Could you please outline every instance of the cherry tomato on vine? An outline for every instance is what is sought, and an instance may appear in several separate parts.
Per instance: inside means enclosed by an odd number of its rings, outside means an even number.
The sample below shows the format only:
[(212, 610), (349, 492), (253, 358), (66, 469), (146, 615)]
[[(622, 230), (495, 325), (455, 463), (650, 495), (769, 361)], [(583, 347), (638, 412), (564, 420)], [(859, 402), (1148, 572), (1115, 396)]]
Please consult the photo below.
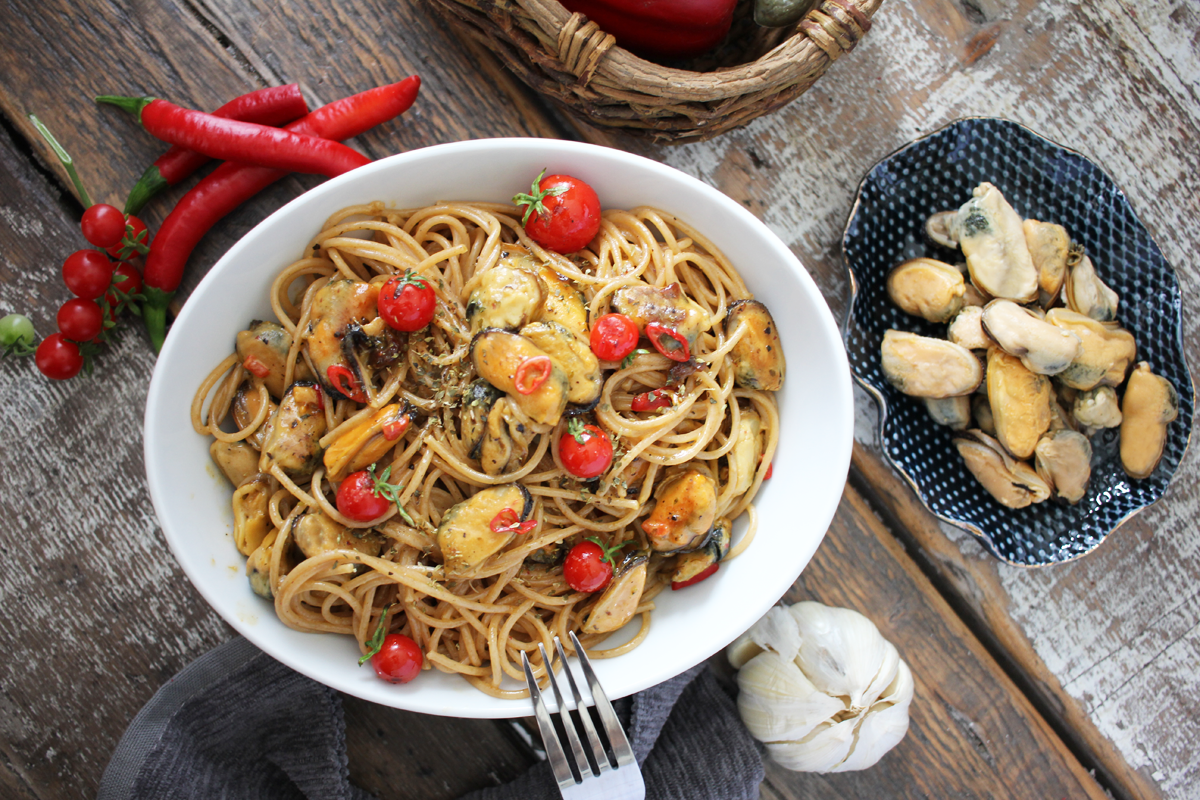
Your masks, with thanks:
[(75, 376), (83, 366), (84, 360), (78, 345), (65, 339), (61, 333), (54, 333), (43, 340), (35, 352), (35, 362), (38, 370), (48, 377), (55, 380), (65, 380)]
[(602, 315), (594, 324), (590, 334), (590, 345), (593, 352), (599, 359), (609, 361), (620, 361), (635, 350), (639, 339), (638, 325), (626, 315), (615, 313)]
[(378, 310), (385, 323), (395, 330), (410, 332), (422, 329), (432, 321), (436, 308), (436, 294), (427, 280), (416, 276), (411, 269), (402, 277), (393, 277), (385, 282), (378, 296)]
[(389, 682), (403, 684), (409, 682), (419, 675), (423, 662), (423, 653), (414, 640), (402, 634), (393, 633), (385, 636), (379, 651), (370, 658), (372, 666), (379, 677)]
[(64, 281), (70, 291), (78, 297), (85, 300), (96, 300), (108, 290), (114, 273), (114, 266), (104, 253), (94, 250), (81, 250), (73, 253), (64, 261), (62, 272)]
[(530, 194), (518, 193), (512, 200), (518, 207), (525, 206), (525, 212), (522, 220), (526, 233), (536, 242), (547, 249), (561, 253), (571, 253), (583, 249), (598, 234), (601, 218), (601, 209), (599, 199), (592, 187), (577, 178), (565, 175), (552, 175), (545, 177), (545, 169), (533, 182)]
[[(113, 275), (111, 287), (105, 295), (108, 305), (118, 313), (127, 307), (129, 298), (139, 294), (143, 287), (143, 279), (137, 269), (127, 262), (122, 262), (117, 265)], [(127, 305), (122, 305), (123, 301)]]
[[(122, 238), (115, 244), (107, 249), (108, 254), (115, 259), (129, 259), (145, 252), (145, 248), (148, 248), (150, 238), (147, 225), (141, 219), (134, 215), (128, 215)], [(125, 244), (125, 239), (135, 244)]]
[(108, 204), (95, 204), (84, 211), (81, 221), (81, 226), (84, 237), (87, 241), (98, 248), (105, 249), (119, 244), (126, 231), (126, 218), (120, 209)]
[(583, 592), (594, 592), (603, 589), (610, 581), (613, 574), (614, 565), (613, 554), (620, 549), (621, 544), (608, 549), (594, 537), (589, 538), (574, 545), (564, 561), (563, 568), (564, 578), (572, 589)]
[(598, 426), (590, 424), (584, 425), (577, 419), (572, 419), (568, 424), (568, 432), (561, 437), (559, 444), (559, 458), (564, 468), (571, 474), (577, 477), (587, 479), (596, 477), (604, 473), (612, 463), (613, 455), (613, 447), (608, 435)]
[(33, 324), (29, 318), (21, 314), (13, 313), (0, 318), (0, 355), (6, 356), (10, 355), (25, 356), (33, 354), (35, 350), (36, 334)]
[(79, 298), (75, 298), (63, 304), (57, 313), (56, 320), (59, 329), (64, 337), (76, 342), (85, 342), (90, 341), (100, 334), (103, 329), (104, 317), (102, 309), (96, 302)]

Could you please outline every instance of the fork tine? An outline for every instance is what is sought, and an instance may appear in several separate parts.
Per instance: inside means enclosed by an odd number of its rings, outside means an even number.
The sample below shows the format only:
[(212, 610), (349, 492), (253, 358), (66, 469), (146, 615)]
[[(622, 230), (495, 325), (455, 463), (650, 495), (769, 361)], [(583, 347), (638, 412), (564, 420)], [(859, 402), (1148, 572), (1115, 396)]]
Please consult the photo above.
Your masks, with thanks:
[(564, 672), (567, 677), (585, 733), (594, 756), (601, 773), (618, 765), (612, 762), (604, 745), (600, 740), (592, 721), (591, 714), (585, 706), (584, 701), (574, 677), (573, 671), (566, 667), (568, 663), (566, 654), (559, 637), (555, 636), (554, 643), (560, 660), (564, 665)]
[[(565, 702), (552, 667), (552, 663), (543, 644), (539, 641), (538, 648), (543, 658), (543, 663), (547, 665), (550, 686), (553, 692), (558, 710), (557, 714), (564, 730), (572, 753), (581, 778), (586, 778), (588, 773), (597, 775), (583, 749), (574, 723)], [(569, 675), (570, 671), (564, 659), (562, 663), (565, 672)], [(581, 715), (587, 711), (580, 706), (579, 710)]]
[(589, 660), (575, 633), (572, 630), (569, 634), (577, 655), (583, 668), (595, 705), (619, 766), (636, 765), (636, 760), (623, 728), (615, 712), (590, 664)]
[[(545, 750), (556, 780), (560, 787), (575, 785), (576, 780), (544, 702), (527, 655), (522, 650), (522, 662), (531, 698), (534, 702), (535, 714)], [(550, 662), (546, 662), (548, 674)]]

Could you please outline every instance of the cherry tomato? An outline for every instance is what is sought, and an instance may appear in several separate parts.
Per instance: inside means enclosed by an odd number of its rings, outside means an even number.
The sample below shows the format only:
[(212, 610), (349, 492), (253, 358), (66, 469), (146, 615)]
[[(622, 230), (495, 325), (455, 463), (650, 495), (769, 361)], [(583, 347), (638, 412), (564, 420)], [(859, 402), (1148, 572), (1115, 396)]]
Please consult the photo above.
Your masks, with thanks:
[(78, 374), (84, 362), (79, 346), (75, 343), (67, 340), (61, 333), (55, 333), (42, 340), (35, 353), (35, 362), (38, 369), (49, 378), (56, 380), (66, 380)]
[(23, 314), (12, 313), (0, 318), (0, 356), (14, 355), (19, 356), (25, 356), (33, 354), (35, 350), (36, 334), (34, 327), (30, 319)]
[(405, 332), (410, 332), (422, 329), (432, 321), (436, 308), (436, 294), (427, 280), (418, 277), (410, 270), (402, 277), (394, 277), (385, 282), (378, 296), (378, 313), (391, 328)]
[(371, 657), (371, 663), (377, 675), (388, 682), (402, 684), (409, 682), (419, 675), (423, 662), (423, 654), (419, 646), (408, 636), (393, 633), (386, 636), (378, 653)]
[(659, 353), (673, 360), (680, 362), (687, 362), (690, 358), (690, 347), (687, 339), (673, 328), (652, 322), (646, 325), (646, 334), (651, 343)]
[(549, 356), (537, 356), (524, 359), (517, 367), (514, 376), (515, 387), (518, 393), (525, 395), (531, 394), (541, 387), (549, 378), (552, 373), (553, 365)]
[(664, 389), (655, 389), (634, 396), (631, 401), (631, 410), (635, 412), (646, 412), (669, 407), (673, 404), (671, 395)]
[(104, 318), (102, 308), (94, 301), (76, 298), (66, 302), (57, 312), (56, 319), (59, 329), (65, 338), (77, 342), (85, 342), (90, 341), (100, 334), (103, 328)]
[(615, 313), (602, 315), (593, 325), (590, 335), (590, 345), (593, 352), (599, 359), (609, 361), (620, 361), (635, 350), (639, 337), (639, 331), (636, 323), (626, 315)]
[(357, 522), (366, 522), (380, 517), (389, 510), (391, 503), (387, 498), (376, 493), (376, 478), (366, 470), (361, 470), (346, 477), (338, 488), (336, 499), (336, 505), (339, 512), (345, 516)]
[(97, 250), (80, 250), (68, 256), (63, 265), (63, 279), (69, 290), (78, 297), (85, 300), (96, 300), (108, 290), (114, 273), (114, 266), (107, 256)]
[[(148, 247), (150, 239), (147, 226), (138, 216), (128, 215), (126, 223), (127, 227), (123, 231), (123, 236), (117, 243), (107, 249), (108, 254), (115, 259), (129, 259), (144, 252), (143, 248)], [(134, 245), (125, 244), (126, 239), (137, 244)]]
[(605, 557), (604, 549), (592, 541), (583, 541), (573, 546), (563, 564), (564, 577), (570, 587), (576, 591), (593, 592), (601, 590), (610, 582), (613, 572), (613, 566)]
[(564, 175), (551, 175), (546, 178), (544, 170), (533, 183), (530, 194), (519, 193), (512, 198), (515, 205), (527, 207), (522, 221), (526, 232), (535, 242), (550, 250), (561, 253), (571, 253), (584, 248), (598, 234), (601, 218), (600, 201), (591, 186), (576, 178)]
[(108, 204), (95, 204), (88, 208), (82, 215), (81, 226), (84, 237), (87, 241), (98, 248), (105, 249), (118, 244), (125, 235), (126, 227), (126, 220), (124, 214), (117, 208)]
[(709, 577), (717, 571), (719, 567), (719, 562), (715, 562), (707, 568), (693, 577), (687, 580), (678, 582), (672, 582), (671, 585), (672, 590), (679, 590), (691, 586), (704, 580)]
[(607, 434), (600, 428), (595, 425), (584, 425), (573, 419), (568, 427), (568, 432), (561, 437), (559, 444), (559, 458), (564, 468), (571, 474), (577, 477), (587, 479), (596, 477), (604, 473), (612, 463), (613, 455), (613, 446)]

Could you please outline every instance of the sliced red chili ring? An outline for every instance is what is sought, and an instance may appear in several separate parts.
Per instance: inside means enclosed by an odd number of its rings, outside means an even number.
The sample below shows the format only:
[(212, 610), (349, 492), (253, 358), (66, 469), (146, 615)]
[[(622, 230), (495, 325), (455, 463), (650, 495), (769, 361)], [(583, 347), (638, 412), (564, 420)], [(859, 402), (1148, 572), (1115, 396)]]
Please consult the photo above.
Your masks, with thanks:
[(773, 473), (773, 462), (768, 464), (768, 467), (764, 476), (763, 480), (767, 480), (771, 478)]
[(655, 322), (647, 323), (645, 330), (647, 337), (657, 351), (668, 358), (680, 362), (685, 362), (691, 359), (690, 347), (686, 338), (674, 329)]
[(394, 441), (402, 437), (410, 425), (410, 419), (407, 414), (403, 414), (399, 417), (383, 424), (382, 431), (384, 438), (389, 441)]
[(331, 385), (339, 392), (350, 399), (362, 403), (367, 403), (367, 398), (357, 378), (348, 367), (341, 365), (332, 365), (327, 370), (327, 376)]
[(634, 396), (631, 402), (631, 410), (635, 412), (645, 412), (670, 407), (673, 403), (671, 396), (663, 389), (655, 389)]
[(704, 570), (688, 580), (677, 582), (672, 582), (671, 586), (672, 590), (677, 590), (688, 587), (704, 580), (717, 571), (719, 567), (719, 562), (715, 562)]
[(541, 387), (549, 379), (552, 369), (551, 357), (543, 355), (524, 359), (518, 366), (515, 373), (515, 385), (517, 392), (523, 395), (531, 394)]
[(511, 508), (504, 508), (490, 521), (490, 529), (496, 533), (514, 532), (520, 534), (528, 533), (534, 529), (537, 524), (536, 520), (529, 520), (522, 522), (516, 511)]
[(243, 363), (244, 368), (256, 377), (261, 378), (266, 378), (270, 373), (270, 368), (255, 356), (251, 355), (246, 357)]

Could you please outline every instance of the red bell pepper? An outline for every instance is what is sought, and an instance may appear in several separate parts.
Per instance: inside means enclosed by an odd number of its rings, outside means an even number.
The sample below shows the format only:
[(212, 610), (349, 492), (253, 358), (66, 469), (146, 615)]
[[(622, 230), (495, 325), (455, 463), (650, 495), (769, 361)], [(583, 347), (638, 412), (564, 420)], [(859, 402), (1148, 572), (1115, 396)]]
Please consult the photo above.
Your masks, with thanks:
[(619, 45), (639, 55), (664, 58), (688, 58), (700, 55), (718, 46), (730, 29), (736, 0), (561, 0), (563, 6), (573, 12), (582, 13), (616, 38)]

